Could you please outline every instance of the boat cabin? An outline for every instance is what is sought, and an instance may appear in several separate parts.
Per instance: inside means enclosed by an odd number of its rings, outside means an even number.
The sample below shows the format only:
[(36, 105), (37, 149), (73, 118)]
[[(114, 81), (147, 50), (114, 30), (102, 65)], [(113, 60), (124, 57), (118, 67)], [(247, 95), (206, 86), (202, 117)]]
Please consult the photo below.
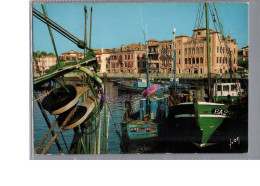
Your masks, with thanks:
[(232, 101), (236, 99), (240, 96), (242, 92), (241, 88), (240, 83), (215, 83), (214, 86), (214, 93), (213, 97), (217, 97), (216, 100), (217, 101), (227, 100), (229, 95)]

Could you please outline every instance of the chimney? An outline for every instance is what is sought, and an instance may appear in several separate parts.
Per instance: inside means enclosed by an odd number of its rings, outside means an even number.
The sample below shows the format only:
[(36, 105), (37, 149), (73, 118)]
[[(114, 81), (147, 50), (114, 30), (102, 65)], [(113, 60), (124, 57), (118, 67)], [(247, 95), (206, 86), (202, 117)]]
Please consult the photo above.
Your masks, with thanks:
[(139, 50), (142, 50), (142, 44), (143, 43), (139, 42)]
[(124, 45), (121, 45), (121, 51), (123, 51)]
[(101, 48), (101, 54), (103, 54), (103, 48)]

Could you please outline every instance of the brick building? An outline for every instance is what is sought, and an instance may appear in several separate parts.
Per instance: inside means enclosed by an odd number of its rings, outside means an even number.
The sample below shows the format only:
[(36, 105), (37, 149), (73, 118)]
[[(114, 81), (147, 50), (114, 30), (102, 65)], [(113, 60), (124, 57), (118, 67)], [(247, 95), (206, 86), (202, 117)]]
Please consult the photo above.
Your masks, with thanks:
[[(182, 35), (176, 37), (176, 58), (177, 68), (176, 73), (189, 74), (207, 74), (207, 51), (206, 32), (206, 28), (200, 28), (193, 30), (193, 37), (190, 37)], [(220, 33), (210, 29), (209, 37), (210, 35), (210, 49), (211, 73), (215, 74), (219, 74), (228, 73), (230, 68), (230, 61), (232, 70), (237, 71), (237, 58), (238, 46), (235, 39), (229, 37), (223, 38)]]

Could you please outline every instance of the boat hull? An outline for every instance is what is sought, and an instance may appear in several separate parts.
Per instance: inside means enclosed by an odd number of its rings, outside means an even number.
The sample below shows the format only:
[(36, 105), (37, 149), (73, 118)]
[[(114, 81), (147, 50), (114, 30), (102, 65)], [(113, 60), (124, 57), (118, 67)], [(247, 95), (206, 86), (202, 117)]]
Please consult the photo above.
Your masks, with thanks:
[(213, 144), (225, 141), (229, 139), (232, 135), (232, 129), (234, 129), (234, 124), (235, 118), (239, 112), (239, 108), (235, 106), (230, 106), (222, 104), (203, 102), (187, 102), (189, 103), (184, 103), (177, 105), (173, 108), (177, 111), (175, 111), (174, 116), (176, 127), (177, 134), (180, 140), (184, 142), (188, 142), (189, 141), (200, 147), (204, 147), (210, 145), (208, 144)]
[(156, 139), (158, 136), (158, 124), (153, 122), (138, 120), (126, 119), (121, 122), (121, 129), (122, 133), (121, 146), (122, 151), (127, 152), (133, 152), (135, 153), (140, 151), (144, 152), (152, 149), (152, 143), (157, 140)]

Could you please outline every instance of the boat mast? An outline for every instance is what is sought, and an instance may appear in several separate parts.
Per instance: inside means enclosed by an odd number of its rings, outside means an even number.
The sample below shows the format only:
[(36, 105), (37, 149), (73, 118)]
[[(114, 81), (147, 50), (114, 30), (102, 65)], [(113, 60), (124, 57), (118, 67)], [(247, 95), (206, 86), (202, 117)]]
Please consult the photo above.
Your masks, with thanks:
[(211, 66), (210, 59), (210, 51), (209, 36), (209, 24), (208, 9), (208, 3), (205, 3), (205, 8), (206, 12), (205, 10), (206, 18), (206, 34), (207, 50), (207, 60), (208, 76), (208, 85), (209, 95), (208, 93), (209, 97), (209, 102), (211, 102), (211, 96), (212, 98), (211, 91), (211, 68), (210, 64)]
[[(232, 54), (231, 50), (229, 50), (230, 60), (229, 59), (230, 63), (230, 81), (232, 84), (232, 60), (231, 56), (232, 58)], [(231, 44), (231, 33), (232, 29), (230, 29), (230, 46)]]
[(173, 59), (174, 65), (174, 81), (175, 93), (176, 91), (176, 47), (175, 36), (176, 30), (174, 27), (173, 32), (173, 43), (174, 41), (173, 46), (174, 54), (173, 52), (174, 56), (174, 61)]

